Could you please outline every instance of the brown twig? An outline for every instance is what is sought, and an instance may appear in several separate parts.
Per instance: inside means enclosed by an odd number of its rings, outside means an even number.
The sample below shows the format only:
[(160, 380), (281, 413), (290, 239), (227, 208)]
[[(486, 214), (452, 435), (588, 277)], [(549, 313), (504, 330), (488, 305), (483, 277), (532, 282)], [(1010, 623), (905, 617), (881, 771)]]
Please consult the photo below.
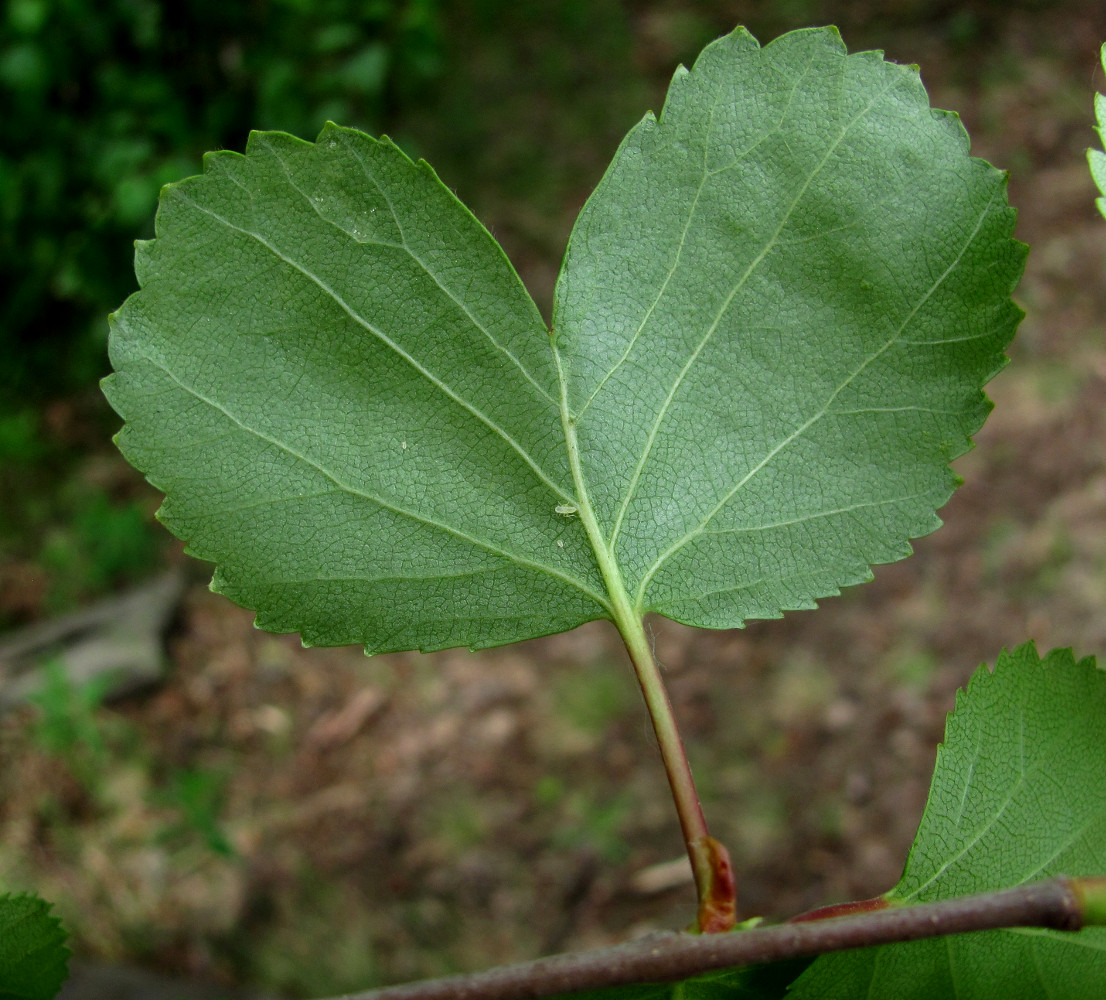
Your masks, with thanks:
[(1075, 932), (1084, 926), (1084, 888), (1093, 881), (1102, 896), (1102, 880), (1076, 880), (1060, 877), (1011, 889), (911, 906), (892, 907), (874, 912), (719, 934), (696, 935), (662, 931), (623, 945), (579, 953), (558, 955), (477, 973), (394, 986), (346, 996), (340, 1000), (533, 1000), (577, 991), (629, 984), (677, 981), (720, 968), (753, 965), (866, 946), (901, 942), (965, 932), (1031, 925)]

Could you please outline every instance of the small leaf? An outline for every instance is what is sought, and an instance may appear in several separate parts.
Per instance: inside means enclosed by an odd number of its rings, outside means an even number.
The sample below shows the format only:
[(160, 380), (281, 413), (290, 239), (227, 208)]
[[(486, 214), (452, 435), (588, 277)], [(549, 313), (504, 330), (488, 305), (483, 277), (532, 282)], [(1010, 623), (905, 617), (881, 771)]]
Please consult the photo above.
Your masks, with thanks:
[[(1106, 196), (1106, 153), (1096, 149), (1088, 149), (1088, 156), (1089, 166), (1093, 178), (1100, 192)], [(1095, 112), (1098, 125), (1095, 130), (1099, 137), (1100, 142), (1106, 141), (1106, 95), (1096, 92), (1094, 104)], [(1106, 217), (1106, 197), (1098, 197), (1095, 202), (1101, 213)], [(1106, 69), (1106, 44), (1100, 49), (1100, 60), (1105, 71)]]
[(139, 245), (136, 266), (141, 288), (113, 318), (107, 396), (127, 423), (117, 440), (125, 455), (168, 495), (160, 516), (196, 556), (219, 564), (212, 586), (258, 612), (259, 627), (302, 633), (306, 643), (362, 643), (368, 652), (506, 643), (610, 616), (621, 623), (650, 611), (717, 629), (803, 607), (871, 576), (870, 565), (907, 556), (910, 539), (932, 531), (957, 481), (947, 464), (966, 449), (990, 407), (980, 388), (1001, 366), (1020, 313), (1008, 300), (1024, 264), (1000, 172), (971, 156), (957, 116), (931, 110), (916, 70), (884, 62), (879, 53), (848, 55), (833, 28), (788, 34), (763, 48), (743, 29), (717, 41), (673, 80), (661, 117), (647, 116), (628, 136), (574, 228), (557, 289), (552, 336), (497, 244), (424, 163), (413, 164), (392, 143), (328, 124), (314, 145), (279, 133), (253, 133), (245, 155), (209, 154), (203, 175), (165, 188), (154, 242)]
[[(900, 903), (925, 902), (1009, 887), (1057, 875), (1088, 876), (1106, 873), (1106, 795), (1102, 794), (1106, 762), (1106, 674), (1091, 657), (1076, 662), (1070, 650), (1054, 650), (1042, 660), (1031, 643), (1000, 655), (993, 673), (982, 667), (957, 699), (938, 758), (927, 805), (902, 878), (888, 896)], [(1080, 1000), (1097, 995), (1106, 980), (1106, 928), (1090, 927), (1076, 934), (1040, 929), (1001, 930), (862, 950), (819, 958), (788, 995), (795, 1000), (843, 1000), (879, 996), (918, 1000), (940, 997), (950, 1000)]]
[(50, 1000), (57, 995), (66, 977), (69, 952), (64, 945), (67, 936), (58, 919), (49, 915), (50, 905), (36, 896), (25, 894), (15, 895), (0, 895), (0, 1000)]

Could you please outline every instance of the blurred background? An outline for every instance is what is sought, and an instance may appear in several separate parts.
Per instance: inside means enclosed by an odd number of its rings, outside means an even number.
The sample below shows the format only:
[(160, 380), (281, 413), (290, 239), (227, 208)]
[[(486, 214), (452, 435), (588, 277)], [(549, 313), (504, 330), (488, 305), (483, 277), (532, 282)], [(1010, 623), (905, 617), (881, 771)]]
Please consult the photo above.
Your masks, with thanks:
[(317, 996), (611, 942), (648, 928), (687, 926), (695, 910), (676, 820), (633, 677), (611, 629), (598, 622), (572, 633), (489, 652), (363, 657), (358, 650), (311, 650), (253, 629), (250, 615), (204, 589), (211, 568), (190, 562), (154, 518), (160, 497), (112, 449), (116, 420), (96, 388), (106, 369), (107, 314), (134, 290), (132, 241), (150, 237), (159, 186), (200, 170), (204, 150), (243, 148), (250, 128), (281, 129), (311, 139), (327, 119), (392, 136), (410, 155), (425, 157), (501, 242), (546, 315), (568, 230), (624, 134), (648, 108), (659, 109), (673, 69), (740, 22), (764, 42), (793, 27), (837, 23), (850, 50), (882, 48), (891, 60), (919, 64), (935, 105), (960, 112), (979, 155), (1011, 172), (1010, 195), (1032, 254), (1017, 299), (1027, 312), (1007, 368), (989, 387), (997, 409), (958, 469), (967, 481), (943, 512), (947, 527), (916, 544), (916, 555), (811, 612), (729, 633), (698, 633), (658, 620), (655, 636), (713, 830), (735, 855), (743, 913), (783, 917), (817, 904), (881, 893), (896, 881), (919, 818), (946, 711), (975, 666), (1027, 638), (1102, 656), (1106, 642), (1106, 221), (1096, 215), (1083, 151), (1096, 141), (1091, 92), (1106, 88), (1096, 51), (1106, 36), (1106, 8), (1098, 2), (742, 0), (177, 0), (5, 0), (0, 28), (0, 762), (0, 891), (33, 888), (56, 903), (82, 959), (155, 970), (270, 995)]

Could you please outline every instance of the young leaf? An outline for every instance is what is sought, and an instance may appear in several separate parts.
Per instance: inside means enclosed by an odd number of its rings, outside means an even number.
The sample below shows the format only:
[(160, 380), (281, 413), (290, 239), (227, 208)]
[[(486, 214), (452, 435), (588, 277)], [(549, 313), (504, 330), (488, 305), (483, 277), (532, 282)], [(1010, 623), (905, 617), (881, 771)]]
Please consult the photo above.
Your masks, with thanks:
[[(1106, 873), (1106, 801), (1102, 780), (1106, 769), (1106, 673), (1089, 658), (1076, 662), (1070, 650), (1054, 650), (1042, 660), (1031, 643), (1000, 655), (993, 673), (982, 667), (957, 699), (938, 758), (927, 805), (903, 875), (888, 897), (898, 903), (925, 902), (1018, 885), (1055, 875), (1088, 876)], [(853, 1000), (858, 997), (891, 996), (905, 1000), (1010, 998), (1014, 1000), (1084, 1000), (1106, 981), (1106, 928), (1088, 927), (1077, 934), (1025, 929), (997, 931), (867, 949), (820, 957), (789, 993), (789, 1000)]]
[[(1096, 149), (1088, 149), (1088, 156), (1089, 165), (1092, 176), (1100, 192), (1106, 196), (1106, 153)], [(1100, 142), (1106, 142), (1106, 95), (1096, 92), (1094, 105), (1098, 125), (1095, 130), (1099, 137)], [(1100, 197), (1096, 199), (1096, 204), (1102, 214), (1106, 217), (1106, 197)], [(1106, 71), (1106, 44), (1100, 49), (1100, 60)]]
[(67, 935), (56, 918), (49, 915), (50, 904), (30, 894), (12, 895), (0, 895), (0, 1000), (51, 1000), (59, 991), (66, 977), (69, 952), (64, 945)]
[(980, 388), (1000, 367), (1019, 315), (1008, 299), (1024, 265), (1001, 173), (971, 156), (957, 116), (931, 110), (916, 70), (884, 62), (878, 53), (847, 54), (833, 28), (789, 33), (763, 49), (742, 29), (708, 46), (691, 71), (678, 70), (659, 120), (649, 115), (631, 131), (575, 226), (556, 293), (552, 335), (494, 240), (424, 165), (411, 163), (392, 143), (328, 124), (314, 145), (277, 133), (253, 134), (245, 155), (209, 154), (204, 174), (164, 189), (155, 241), (138, 246), (139, 291), (113, 318), (108, 398), (126, 421), (119, 447), (168, 496), (160, 516), (197, 556), (219, 564), (212, 586), (258, 612), (259, 626), (324, 644), (361, 643), (370, 651), (505, 643), (609, 616), (622, 624), (652, 610), (692, 624), (723, 628), (801, 607), (870, 576), (869, 565), (907, 556), (910, 538), (932, 531), (956, 481), (947, 463), (966, 449), (989, 408)]

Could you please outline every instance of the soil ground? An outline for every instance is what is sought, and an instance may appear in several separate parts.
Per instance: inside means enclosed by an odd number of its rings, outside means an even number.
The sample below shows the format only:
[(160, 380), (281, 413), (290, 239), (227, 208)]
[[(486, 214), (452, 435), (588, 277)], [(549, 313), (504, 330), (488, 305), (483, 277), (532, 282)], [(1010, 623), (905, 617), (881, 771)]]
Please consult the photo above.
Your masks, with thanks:
[[(997, 406), (971, 452), (955, 464), (965, 483), (942, 512), (945, 527), (916, 543), (913, 558), (875, 570), (875, 581), (804, 613), (715, 634), (653, 621), (656, 643), (714, 832), (733, 852), (743, 913), (778, 918), (827, 902), (873, 895), (895, 884), (920, 816), (937, 747), (956, 692), (979, 664), (1026, 640), (1102, 656), (1106, 640), (1106, 223), (1096, 213), (1083, 150), (1094, 142), (1091, 92), (1104, 87), (1096, 47), (1106, 36), (1106, 8), (1096, 3), (707, 4), (638, 2), (619, 5), (566, 46), (558, 19), (520, 8), (531, 21), (457, 27), (467, 69), (434, 106), (399, 116), (395, 133), (418, 147), (499, 236), (539, 301), (547, 305), (567, 229), (624, 131), (659, 99), (674, 64), (738, 21), (765, 38), (799, 24), (838, 22), (850, 49), (881, 47), (896, 61), (920, 63), (934, 104), (961, 112), (977, 154), (1011, 171), (1010, 194), (1031, 257), (1017, 298), (1027, 313), (1005, 369), (988, 389)], [(364, 658), (358, 650), (302, 650), (297, 639), (255, 631), (251, 615), (205, 590), (199, 566), (169, 639), (173, 670), (162, 687), (93, 713), (103, 746), (93, 768), (44, 748), (30, 711), (0, 722), (0, 874), (56, 901), (83, 955), (312, 996), (613, 942), (653, 927), (684, 927), (694, 916), (677, 824), (634, 680), (612, 629), (604, 623), (498, 650)], [(158, 502), (103, 446), (89, 446), (89, 479)], [(26, 598), (26, 588), (8, 586), (8, 602)]]

